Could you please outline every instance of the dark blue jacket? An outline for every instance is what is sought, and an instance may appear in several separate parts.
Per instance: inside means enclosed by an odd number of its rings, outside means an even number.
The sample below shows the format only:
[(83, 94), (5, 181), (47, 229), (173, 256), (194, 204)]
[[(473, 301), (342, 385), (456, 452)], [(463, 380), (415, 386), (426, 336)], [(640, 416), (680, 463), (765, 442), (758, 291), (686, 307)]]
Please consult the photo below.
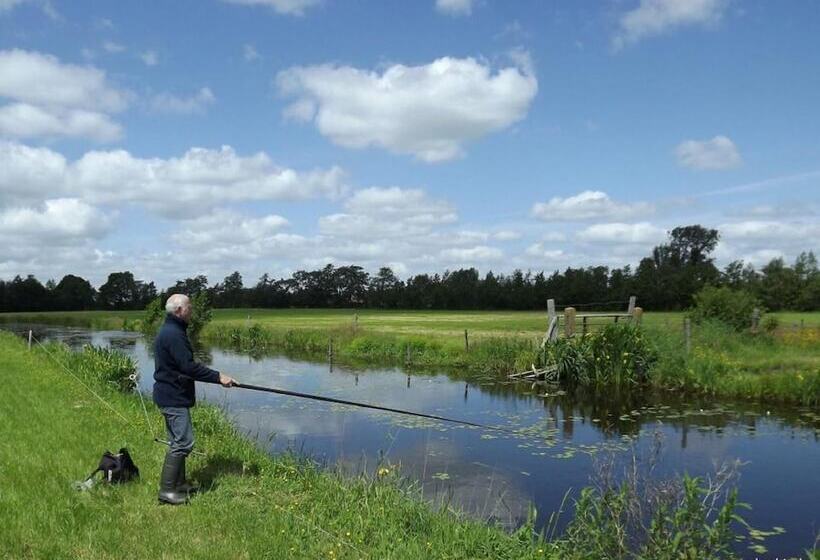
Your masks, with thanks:
[(187, 334), (187, 323), (174, 315), (168, 314), (156, 337), (154, 350), (155, 364), (153, 399), (158, 406), (179, 407), (191, 407), (195, 405), (196, 397), (194, 380), (215, 383), (219, 383), (219, 373), (194, 360), (192, 349)]

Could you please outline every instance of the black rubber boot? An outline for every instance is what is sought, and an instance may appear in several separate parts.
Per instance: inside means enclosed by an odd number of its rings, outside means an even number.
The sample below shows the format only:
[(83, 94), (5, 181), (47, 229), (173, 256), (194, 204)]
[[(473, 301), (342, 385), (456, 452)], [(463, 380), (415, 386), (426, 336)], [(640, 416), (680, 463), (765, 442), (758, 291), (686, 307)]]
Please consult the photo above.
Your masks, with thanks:
[(178, 473), (177, 483), (176, 485), (177, 491), (189, 494), (195, 493), (199, 491), (199, 486), (191, 483), (186, 478), (186, 457), (183, 457)]
[(184, 464), (185, 457), (166, 454), (165, 461), (163, 465), (160, 482), (160, 488), (158, 498), (160, 502), (173, 505), (180, 505), (188, 502), (188, 493), (180, 491), (177, 487), (177, 483), (181, 466)]

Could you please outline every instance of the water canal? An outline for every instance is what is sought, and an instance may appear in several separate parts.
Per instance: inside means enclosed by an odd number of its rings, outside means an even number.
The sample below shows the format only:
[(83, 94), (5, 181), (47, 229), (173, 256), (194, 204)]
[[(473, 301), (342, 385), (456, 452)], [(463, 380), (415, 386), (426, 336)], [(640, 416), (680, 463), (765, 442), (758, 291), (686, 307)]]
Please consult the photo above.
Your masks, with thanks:
[[(568, 489), (585, 487), (606, 457), (628, 461), (633, 454), (646, 458), (658, 437), (663, 443), (653, 476), (669, 477), (686, 472), (696, 476), (710, 474), (719, 464), (740, 460), (739, 497), (753, 509), (740, 512), (754, 528), (774, 532), (763, 544), (769, 551), (761, 555), (748, 550), (749, 542), (737, 544), (743, 558), (800, 556), (811, 547), (820, 528), (820, 410), (800, 407), (779, 408), (747, 403), (673, 399), (652, 395), (571, 396), (521, 384), (469, 383), (445, 373), (411, 372), (396, 368), (358, 368), (312, 362), (278, 356), (255, 357), (219, 348), (206, 348), (198, 356), (208, 364), (245, 382), (430, 413), (522, 430), (521, 435), (510, 435), (329, 404), (199, 384), (198, 397), (219, 405), (242, 431), (272, 453), (294, 450), (347, 473), (375, 470), (379, 466), (395, 469), (420, 485), (426, 499), (437, 502), (446, 501), (480, 518), (515, 526), (525, 520), (530, 503), (537, 508), (541, 522), (558, 509)], [(154, 362), (142, 337), (136, 333), (21, 324), (0, 326), (22, 334), (32, 327), (39, 339), (60, 340), (73, 347), (89, 344), (119, 348), (136, 359), (140, 372), (139, 389), (150, 394)]]

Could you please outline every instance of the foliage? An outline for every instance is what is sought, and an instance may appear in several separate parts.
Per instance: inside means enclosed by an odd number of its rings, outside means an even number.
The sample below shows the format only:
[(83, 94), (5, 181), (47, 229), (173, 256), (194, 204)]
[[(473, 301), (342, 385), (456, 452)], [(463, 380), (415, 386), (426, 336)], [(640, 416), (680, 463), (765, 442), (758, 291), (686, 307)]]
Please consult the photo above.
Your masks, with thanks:
[(72, 352), (67, 347), (56, 345), (54, 350), (60, 353), (61, 359), (72, 372), (78, 375), (87, 382), (100, 385), (110, 385), (123, 392), (129, 392), (135, 390), (137, 369), (136, 364), (132, 358), (122, 352), (108, 348), (85, 345), (80, 351)]
[(690, 311), (690, 317), (697, 323), (710, 319), (721, 321), (738, 331), (750, 329), (753, 314), (755, 309), (760, 310), (762, 306), (758, 299), (748, 292), (741, 290), (736, 290), (726, 287), (719, 287), (707, 286), (694, 296), (694, 306)]
[(144, 311), (141, 323), (141, 330), (145, 333), (149, 334), (155, 332), (164, 318), (166, 313), (164, 302), (162, 297), (157, 297), (150, 302)]
[(638, 326), (626, 324), (608, 324), (600, 331), (549, 342), (546, 348), (547, 362), (558, 365), (558, 373), (561, 380), (575, 382), (582, 384), (635, 384), (645, 381), (651, 366), (657, 358), (654, 350), (647, 340), (643, 330)]
[(192, 315), (188, 325), (188, 333), (192, 338), (196, 338), (200, 334), (202, 330), (212, 319), (213, 315), (210, 297), (207, 291), (202, 291), (191, 296), (192, 311)]

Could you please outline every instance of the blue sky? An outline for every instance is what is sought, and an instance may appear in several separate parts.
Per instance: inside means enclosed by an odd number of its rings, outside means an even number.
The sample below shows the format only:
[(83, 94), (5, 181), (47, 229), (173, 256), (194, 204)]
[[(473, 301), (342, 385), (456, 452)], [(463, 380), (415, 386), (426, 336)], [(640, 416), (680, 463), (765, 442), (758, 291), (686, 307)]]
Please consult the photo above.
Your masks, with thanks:
[(99, 284), (108, 272), (127, 269), (162, 286), (178, 278), (205, 273), (213, 282), (238, 269), (249, 284), (264, 272), (280, 275), (328, 263), (394, 267), (400, 276), (463, 266), (507, 272), (517, 268), (550, 271), (568, 266), (636, 264), (673, 226), (698, 223), (721, 230), (718, 264), (741, 258), (758, 266), (776, 255), (791, 260), (802, 250), (818, 250), (820, 227), (820, 11), (813, 0), (779, 3), (745, 0), (617, 0), (596, 2), (404, 1), (258, 0), (115, 3), (0, 0), (0, 277), (33, 273), (44, 279), (74, 272)]

